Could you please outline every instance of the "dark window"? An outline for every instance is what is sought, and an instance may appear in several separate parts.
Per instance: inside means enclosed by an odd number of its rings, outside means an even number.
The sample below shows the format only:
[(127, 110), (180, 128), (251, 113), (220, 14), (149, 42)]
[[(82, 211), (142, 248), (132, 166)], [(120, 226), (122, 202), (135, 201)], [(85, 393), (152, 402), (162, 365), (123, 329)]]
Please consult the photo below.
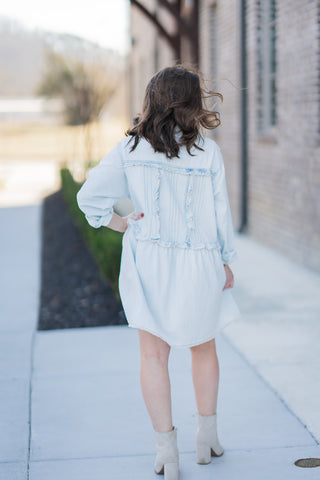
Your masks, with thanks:
[(277, 35), (276, 28), (276, 0), (262, 0), (257, 2), (257, 100), (258, 128), (260, 133), (265, 133), (277, 124), (277, 81), (276, 77), (277, 69), (276, 46), (276, 39)]

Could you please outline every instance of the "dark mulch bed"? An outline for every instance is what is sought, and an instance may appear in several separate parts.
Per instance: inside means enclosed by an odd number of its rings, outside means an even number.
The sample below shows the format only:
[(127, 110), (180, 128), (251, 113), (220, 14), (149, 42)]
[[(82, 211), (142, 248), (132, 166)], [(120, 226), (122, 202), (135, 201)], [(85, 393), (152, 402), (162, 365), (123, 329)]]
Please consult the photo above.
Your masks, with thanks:
[(38, 329), (43, 330), (127, 324), (121, 303), (115, 296), (112, 289), (101, 276), (97, 265), (91, 253), (86, 246), (79, 230), (69, 213), (61, 190), (45, 198), (42, 212), (42, 269), (41, 302), (39, 316)]

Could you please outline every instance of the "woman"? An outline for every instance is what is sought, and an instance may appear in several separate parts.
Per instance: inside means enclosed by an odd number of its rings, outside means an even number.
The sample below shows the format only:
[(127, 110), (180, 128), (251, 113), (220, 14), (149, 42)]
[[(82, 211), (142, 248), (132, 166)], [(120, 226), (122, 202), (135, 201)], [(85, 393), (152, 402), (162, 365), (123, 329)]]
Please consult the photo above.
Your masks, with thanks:
[[(197, 464), (211, 463), (211, 455), (219, 456), (224, 453), (218, 439), (216, 411), (219, 375), (219, 367), (215, 345), (215, 336), (230, 322), (241, 315), (230, 291), (235, 282), (229, 264), (238, 257), (234, 246), (234, 234), (226, 184), (224, 163), (221, 152), (216, 142), (202, 134), (200, 130), (216, 128), (220, 123), (219, 114), (204, 107), (205, 92), (201, 85), (200, 74), (182, 66), (164, 68), (152, 77), (146, 89), (142, 111), (124, 137), (91, 171), (77, 195), (78, 204), (91, 226), (98, 228), (104, 226), (124, 233), (119, 278), (119, 290), (128, 325), (138, 329), (141, 358), (141, 386), (144, 399), (155, 433), (157, 452), (154, 468), (156, 473), (164, 473), (166, 480), (177, 480), (179, 473), (179, 454), (177, 444), (177, 427), (172, 424), (171, 397), (168, 362), (171, 347), (190, 347), (192, 355), (192, 374), (198, 413), (198, 427), (196, 436)], [(122, 197), (130, 197), (136, 210), (125, 218), (114, 213), (113, 205)], [(212, 96), (221, 94), (209, 92)]]

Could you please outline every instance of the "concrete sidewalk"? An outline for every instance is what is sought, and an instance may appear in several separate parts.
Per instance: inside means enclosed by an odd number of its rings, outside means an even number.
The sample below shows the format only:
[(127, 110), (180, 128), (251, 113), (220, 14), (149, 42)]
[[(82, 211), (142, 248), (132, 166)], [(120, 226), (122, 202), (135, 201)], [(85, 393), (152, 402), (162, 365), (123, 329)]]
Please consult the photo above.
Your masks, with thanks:
[(243, 315), (241, 322), (235, 322), (226, 327), (224, 334), (239, 351), (243, 353), (250, 363), (262, 377), (280, 396), (320, 442), (320, 275), (292, 262), (279, 253), (250, 238), (238, 235), (236, 240), (239, 253), (239, 261), (234, 264), (235, 287), (234, 291)]
[(18, 480), (27, 478), (30, 443), (30, 415), (31, 371), (33, 346), (39, 306), (40, 282), (40, 251), (41, 247), (40, 226), (40, 217), (41, 209), (39, 205), (22, 207), (0, 208), (0, 217), (1, 232), (0, 239), (0, 289), (1, 293), (0, 308), (0, 480)]
[[(40, 288), (40, 225), (41, 205), (31, 207), (0, 209), (0, 220), (3, 232), (0, 238), (1, 265), (0, 280), (3, 297), (0, 304), (1, 338), (0, 480), (57, 480), (143, 479), (160, 478), (153, 471), (155, 452), (154, 433), (141, 394), (139, 374), (140, 361), (137, 331), (126, 326), (35, 332)], [(218, 422), (219, 436), (226, 453), (207, 466), (197, 465), (195, 459), (196, 408), (192, 384), (190, 353), (188, 349), (172, 349), (170, 359), (174, 424), (178, 427), (181, 479), (267, 479), (319, 478), (320, 468), (303, 469), (294, 465), (295, 459), (320, 456), (317, 403), (320, 387), (316, 365), (319, 360), (317, 339), (319, 307), (315, 290), (319, 291), (319, 276), (295, 265), (269, 249), (245, 237), (236, 237), (240, 260), (234, 264), (235, 282), (234, 294), (244, 315), (241, 321), (230, 325), (216, 339), (220, 365), (220, 384), (218, 404)]]

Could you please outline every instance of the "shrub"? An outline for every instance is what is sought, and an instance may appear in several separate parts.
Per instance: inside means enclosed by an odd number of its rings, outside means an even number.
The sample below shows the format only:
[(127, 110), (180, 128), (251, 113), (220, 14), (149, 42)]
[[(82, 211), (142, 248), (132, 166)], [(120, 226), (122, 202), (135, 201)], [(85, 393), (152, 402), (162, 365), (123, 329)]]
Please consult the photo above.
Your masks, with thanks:
[(98, 265), (102, 277), (110, 283), (117, 299), (120, 299), (118, 288), (118, 281), (120, 266), (122, 243), (122, 238), (123, 234), (104, 227), (97, 229), (90, 226), (85, 218), (83, 212), (79, 209), (76, 198), (77, 193), (81, 187), (81, 183), (75, 181), (69, 169), (65, 168), (61, 168), (60, 173), (62, 189), (63, 195), (70, 213), (76, 224), (79, 228), (82, 235), (87, 246), (92, 253)]

